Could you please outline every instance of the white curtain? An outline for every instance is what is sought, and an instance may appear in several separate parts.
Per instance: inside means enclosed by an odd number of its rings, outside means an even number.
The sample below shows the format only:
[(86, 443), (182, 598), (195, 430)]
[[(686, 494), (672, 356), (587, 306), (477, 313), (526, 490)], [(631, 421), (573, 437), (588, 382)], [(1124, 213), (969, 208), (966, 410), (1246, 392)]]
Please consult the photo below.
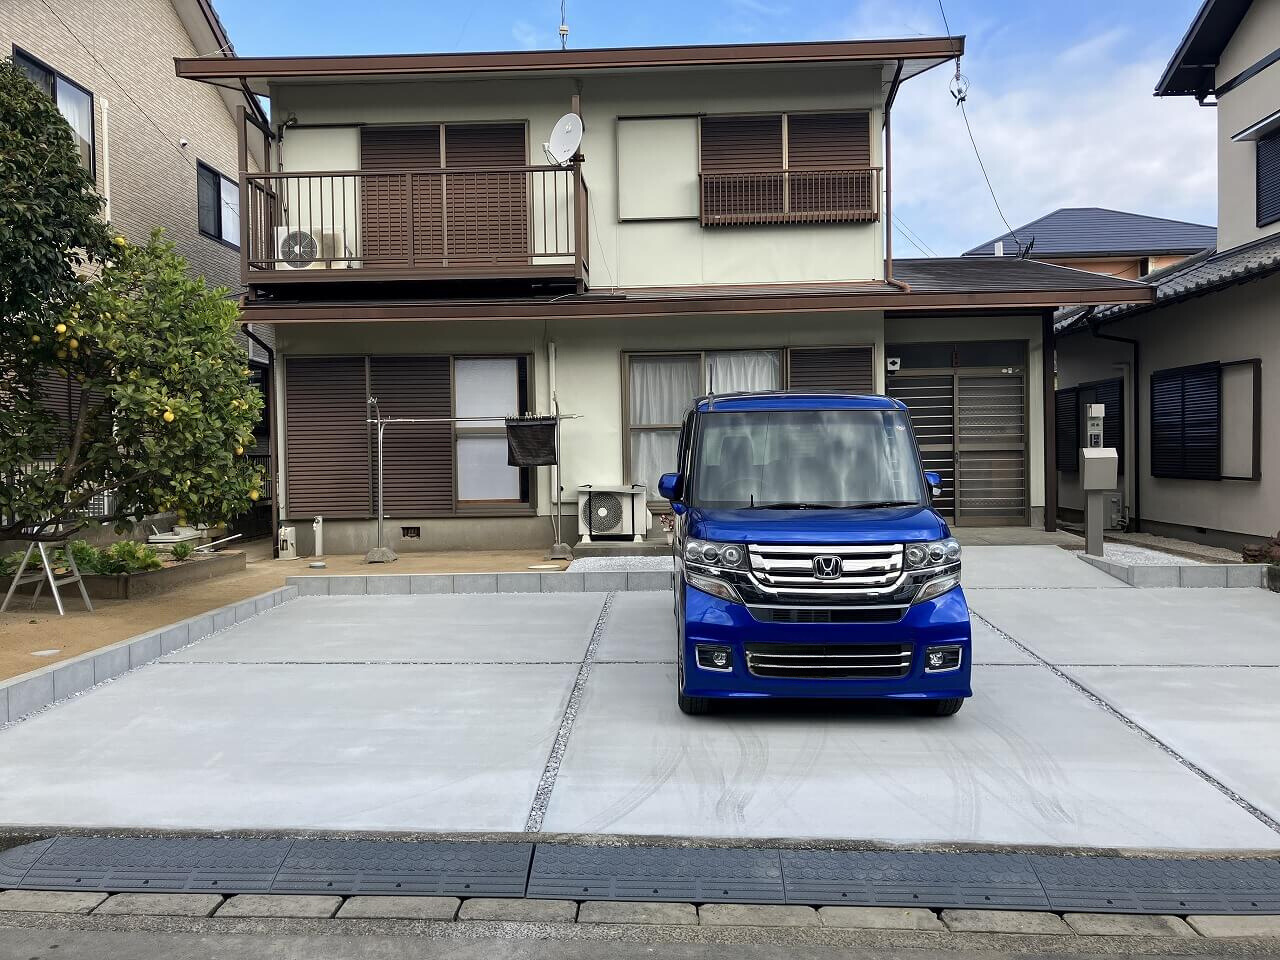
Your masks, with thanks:
[(59, 77), (56, 81), (56, 98), (57, 107), (72, 128), (82, 161), (86, 168), (91, 168), (93, 135), (92, 100), (90, 96), (78, 88)]
[(658, 499), (658, 479), (662, 474), (676, 471), (679, 431), (670, 429), (662, 430), (634, 430), (631, 434), (631, 482), (646, 484), (649, 499)]
[(707, 354), (709, 388), (716, 394), (778, 390), (781, 386), (780, 359), (778, 351), (724, 351)]
[(240, 196), (238, 184), (234, 181), (226, 178), (220, 178), (221, 226), (221, 238), (225, 241), (238, 246), (240, 242)]
[(679, 424), (688, 408), (692, 399), (700, 393), (702, 387), (698, 357), (694, 356), (655, 356), (651, 357), (631, 356), (629, 363), (629, 408), (631, 425)]

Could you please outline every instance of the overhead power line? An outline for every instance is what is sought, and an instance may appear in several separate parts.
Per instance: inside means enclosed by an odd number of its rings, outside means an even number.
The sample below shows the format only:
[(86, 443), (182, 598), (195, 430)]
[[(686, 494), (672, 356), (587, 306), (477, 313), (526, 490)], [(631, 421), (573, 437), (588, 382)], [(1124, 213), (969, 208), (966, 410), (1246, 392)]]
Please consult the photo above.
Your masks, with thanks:
[(936, 253), (899, 218), (897, 214), (893, 214), (893, 219), (901, 235), (918, 251), (923, 255), (930, 257), (937, 257)]

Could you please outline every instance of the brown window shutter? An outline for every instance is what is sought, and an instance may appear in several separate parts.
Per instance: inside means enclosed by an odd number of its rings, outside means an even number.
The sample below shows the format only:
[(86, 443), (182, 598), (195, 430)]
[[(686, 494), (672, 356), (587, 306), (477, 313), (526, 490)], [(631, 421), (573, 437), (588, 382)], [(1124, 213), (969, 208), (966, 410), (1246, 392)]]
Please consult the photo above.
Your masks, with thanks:
[(788, 116), (787, 132), (790, 179), (790, 210), (799, 217), (808, 214), (815, 220), (861, 219), (850, 215), (857, 211), (866, 211), (866, 220), (875, 205), (872, 195), (875, 185), (870, 170), (869, 114), (860, 112)]
[[(506, 172), (491, 170), (487, 172), (450, 172), (446, 179), (448, 221), (447, 226), (447, 251), (449, 256), (479, 263), (527, 262), (529, 244), (525, 173), (521, 171)], [(523, 124), (450, 124), (445, 127), (444, 149), (446, 169), (474, 167), (521, 167), (526, 165), (526, 134)]]
[(320, 515), (329, 517), (362, 518), (371, 516), (371, 477), (365, 360), (361, 357), (286, 358), (286, 451), (287, 515), (292, 518)]
[(784, 212), (783, 151), (782, 115), (753, 116), (704, 117), (701, 123), (700, 156), (701, 174), (701, 222), (705, 225), (771, 222)]
[[(453, 432), (451, 423), (393, 425), (385, 429), (383, 452), (383, 484), (386, 512), (391, 516), (416, 517), (453, 514)], [(444, 356), (377, 356), (371, 358), (371, 391), (378, 398), (381, 416), (420, 419), (452, 417), (450, 370), (449, 358)]]
[(788, 370), (788, 388), (795, 390), (858, 394), (870, 394), (875, 392), (873, 363), (874, 351), (871, 346), (863, 347), (796, 348), (789, 349)]
[[(409, 212), (408, 193), (412, 182), (413, 200), (414, 259), (422, 264), (441, 257), (442, 238), (440, 177), (435, 174), (404, 174), (406, 169), (437, 169), (441, 166), (439, 125), (371, 128), (361, 129), (360, 166), (367, 174), (361, 178), (361, 231), (358, 254), (367, 266), (400, 266), (409, 264), (408, 231)], [(377, 171), (403, 171), (382, 174)]]

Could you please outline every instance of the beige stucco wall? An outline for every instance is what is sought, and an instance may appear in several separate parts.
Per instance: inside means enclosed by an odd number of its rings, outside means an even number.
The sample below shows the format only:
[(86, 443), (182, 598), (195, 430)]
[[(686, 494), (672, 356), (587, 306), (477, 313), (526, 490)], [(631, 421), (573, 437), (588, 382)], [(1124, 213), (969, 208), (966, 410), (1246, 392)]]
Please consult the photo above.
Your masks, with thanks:
[[(851, 109), (871, 109), (872, 165), (882, 164), (879, 73), (863, 68), (779, 70), (718, 70), (713, 75), (673, 72), (632, 77), (589, 75), (581, 78), (581, 108), (586, 128), (583, 142), (584, 174), (590, 193), (591, 274), (593, 287), (712, 283), (864, 280), (882, 276), (883, 247), (881, 225), (797, 225), (703, 229), (694, 218), (619, 221), (617, 118), (654, 115)], [(318, 84), (273, 83), (271, 93), (274, 123), (295, 115), (300, 127), (286, 131), (283, 159), (288, 170), (324, 170), (359, 153), (357, 127), (305, 130), (307, 124), (368, 124), (487, 121), (523, 121), (528, 126), (528, 156), (532, 164), (544, 163), (541, 145), (555, 121), (568, 110), (575, 87), (573, 77), (532, 80)], [(689, 164), (689, 150), (672, 145), (671, 162)], [(634, 162), (652, 162), (648, 153)]]
[[(1253, 141), (1233, 142), (1231, 136), (1280, 109), (1280, 64), (1274, 64), (1218, 99), (1217, 109), (1218, 135), (1219, 249), (1226, 249), (1280, 231), (1280, 221), (1259, 229), (1256, 214), (1256, 146)], [(1216, 83), (1223, 84), (1275, 50), (1280, 34), (1280, 3), (1261, 0), (1252, 4), (1223, 54), (1216, 72)]]
[[(1141, 339), (1139, 386), (1141, 409), (1141, 507), (1144, 520), (1236, 534), (1271, 537), (1280, 526), (1280, 436), (1272, 419), (1280, 399), (1280, 324), (1276, 323), (1275, 304), (1280, 301), (1280, 277), (1274, 276), (1107, 325), (1104, 332)], [(1158, 479), (1149, 476), (1149, 372), (1213, 360), (1225, 362), (1256, 358), (1262, 359), (1261, 481)], [(1120, 344), (1099, 344), (1084, 333), (1063, 338), (1058, 345), (1060, 386), (1116, 375), (1113, 362), (1129, 360), (1129, 348)], [(1239, 433), (1249, 426), (1227, 418), (1223, 425), (1225, 450), (1240, 447)], [(1126, 432), (1132, 436), (1131, 419)]]

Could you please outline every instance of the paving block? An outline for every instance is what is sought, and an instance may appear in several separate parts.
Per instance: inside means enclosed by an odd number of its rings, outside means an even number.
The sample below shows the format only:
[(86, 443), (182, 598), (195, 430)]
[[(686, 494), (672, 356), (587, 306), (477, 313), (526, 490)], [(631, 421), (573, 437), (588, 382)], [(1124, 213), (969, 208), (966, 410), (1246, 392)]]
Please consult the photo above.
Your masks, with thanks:
[(496, 588), (498, 593), (536, 593), (541, 591), (541, 581), (540, 574), (533, 572), (525, 573), (498, 573), (496, 579)]
[(1206, 565), (1197, 566), (1187, 565), (1178, 567), (1180, 575), (1180, 586), (1193, 588), (1220, 587), (1227, 587), (1227, 567), (1223, 565)]
[(299, 595), (298, 586), (291, 585), (287, 585), (275, 591), (279, 595), (278, 602), (283, 603), (296, 599)]
[(122, 893), (112, 896), (94, 910), (95, 915), (115, 915), (201, 917), (211, 916), (224, 899), (221, 895), (209, 893)]
[(671, 591), (673, 573), (668, 571), (629, 571), (627, 575), (627, 584), (626, 589), (630, 591)]
[(1246, 937), (1255, 938), (1280, 938), (1280, 915), (1237, 915), (1233, 916), (1211, 915), (1192, 915), (1187, 917), (1188, 924), (1202, 936), (1212, 938)]
[(54, 700), (54, 679), (52, 671), (29, 678), (8, 685), (9, 711), (10, 719), (15, 719), (43, 708)]
[(481, 920), (527, 922), (574, 922), (577, 912), (577, 905), (574, 901), (557, 900), (491, 898), (473, 898), (463, 902), (458, 915), (459, 920)]
[(410, 576), (411, 584), (411, 593), (416, 594), (448, 594), (454, 592), (454, 575), (441, 575), (423, 574)]
[(497, 592), (497, 574), (456, 574), (454, 578), (454, 592), (461, 594), (488, 594)]
[(1169, 915), (1147, 914), (1134, 915), (1129, 914), (1065, 913), (1063, 919), (1069, 927), (1078, 934), (1093, 936), (1193, 937), (1195, 933), (1185, 921), (1178, 917)]
[(162, 654), (161, 638), (159, 633), (154, 633), (133, 640), (128, 647), (130, 667), (137, 667), (157, 658)]
[(243, 622), (248, 620), (257, 615), (257, 606), (256, 601), (250, 600), (239, 603), (234, 606), (235, 619), (237, 623)]
[(330, 576), (329, 581), (329, 595), (333, 596), (344, 595), (364, 595), (367, 591), (367, 576)]
[(333, 916), (341, 904), (342, 898), (337, 896), (317, 895), (293, 895), (243, 894), (230, 897), (217, 911), (218, 917), (303, 918), (328, 918)]
[(190, 624), (186, 622), (166, 629), (161, 632), (161, 651), (163, 655), (189, 644)]
[(330, 578), (326, 576), (303, 576), (287, 578), (286, 584), (297, 588), (299, 596), (327, 596), (330, 592)]
[(796, 905), (727, 904), (704, 904), (699, 909), (699, 922), (706, 926), (743, 926), (774, 927), (813, 926), (819, 924), (818, 912), (811, 907)]
[(1179, 567), (1172, 565), (1136, 565), (1129, 568), (1128, 580), (1134, 587), (1147, 588), (1172, 588), (1180, 586)]
[(461, 901), (454, 897), (410, 896), (355, 896), (346, 900), (337, 914), (338, 919), (401, 919), (447, 921), (455, 919)]
[(1014, 911), (959, 909), (947, 909), (942, 912), (941, 919), (952, 932), (981, 933), (1070, 935), (1072, 931), (1060, 917), (1052, 913), (1036, 911)]
[(579, 572), (556, 572), (540, 574), (542, 592), (579, 592), (584, 590), (584, 574)]
[(366, 592), (370, 595), (406, 595), (412, 593), (412, 587), (409, 575), (377, 575), (366, 578)]
[(887, 930), (947, 931), (946, 927), (932, 910), (920, 908), (857, 907), (824, 906), (818, 909), (819, 918), (822, 925), (828, 927)]
[(235, 620), (234, 609), (229, 607), (225, 607), (213, 612), (213, 620), (214, 632), (225, 630), (235, 625)]
[(1258, 588), (1264, 586), (1265, 566), (1260, 564), (1239, 564), (1227, 566), (1227, 586), (1233, 588)]
[(605, 592), (626, 590), (628, 577), (626, 571), (598, 571), (596, 572), (586, 572), (584, 578), (584, 589), (589, 592)]
[(93, 659), (83, 659), (59, 666), (53, 670), (54, 690), (54, 698), (58, 700), (68, 697), (87, 689), (95, 684)]
[(276, 606), (279, 602), (279, 598), (276, 590), (263, 596), (255, 598), (256, 611), (260, 614), (265, 612)]
[(8, 691), (7, 687), (0, 687), (0, 723), (7, 723), (10, 719), (9, 715), (8, 700)]
[(581, 904), (578, 914), (578, 923), (661, 925), (698, 925), (697, 911), (693, 904), (685, 903), (653, 902), (589, 901)]
[(203, 615), (191, 619), (188, 624), (188, 642), (193, 642), (204, 638), (213, 632), (214, 628), (212, 615)]
[[(93, 658), (95, 683), (99, 683), (123, 674), (130, 669), (128, 645), (123, 645), (101, 652)], [(17, 714), (11, 705), (10, 718), (16, 718)]]
[(7, 890), (0, 894), (0, 911), (75, 914), (88, 914), (107, 899), (107, 894), (83, 891), (65, 891)]

